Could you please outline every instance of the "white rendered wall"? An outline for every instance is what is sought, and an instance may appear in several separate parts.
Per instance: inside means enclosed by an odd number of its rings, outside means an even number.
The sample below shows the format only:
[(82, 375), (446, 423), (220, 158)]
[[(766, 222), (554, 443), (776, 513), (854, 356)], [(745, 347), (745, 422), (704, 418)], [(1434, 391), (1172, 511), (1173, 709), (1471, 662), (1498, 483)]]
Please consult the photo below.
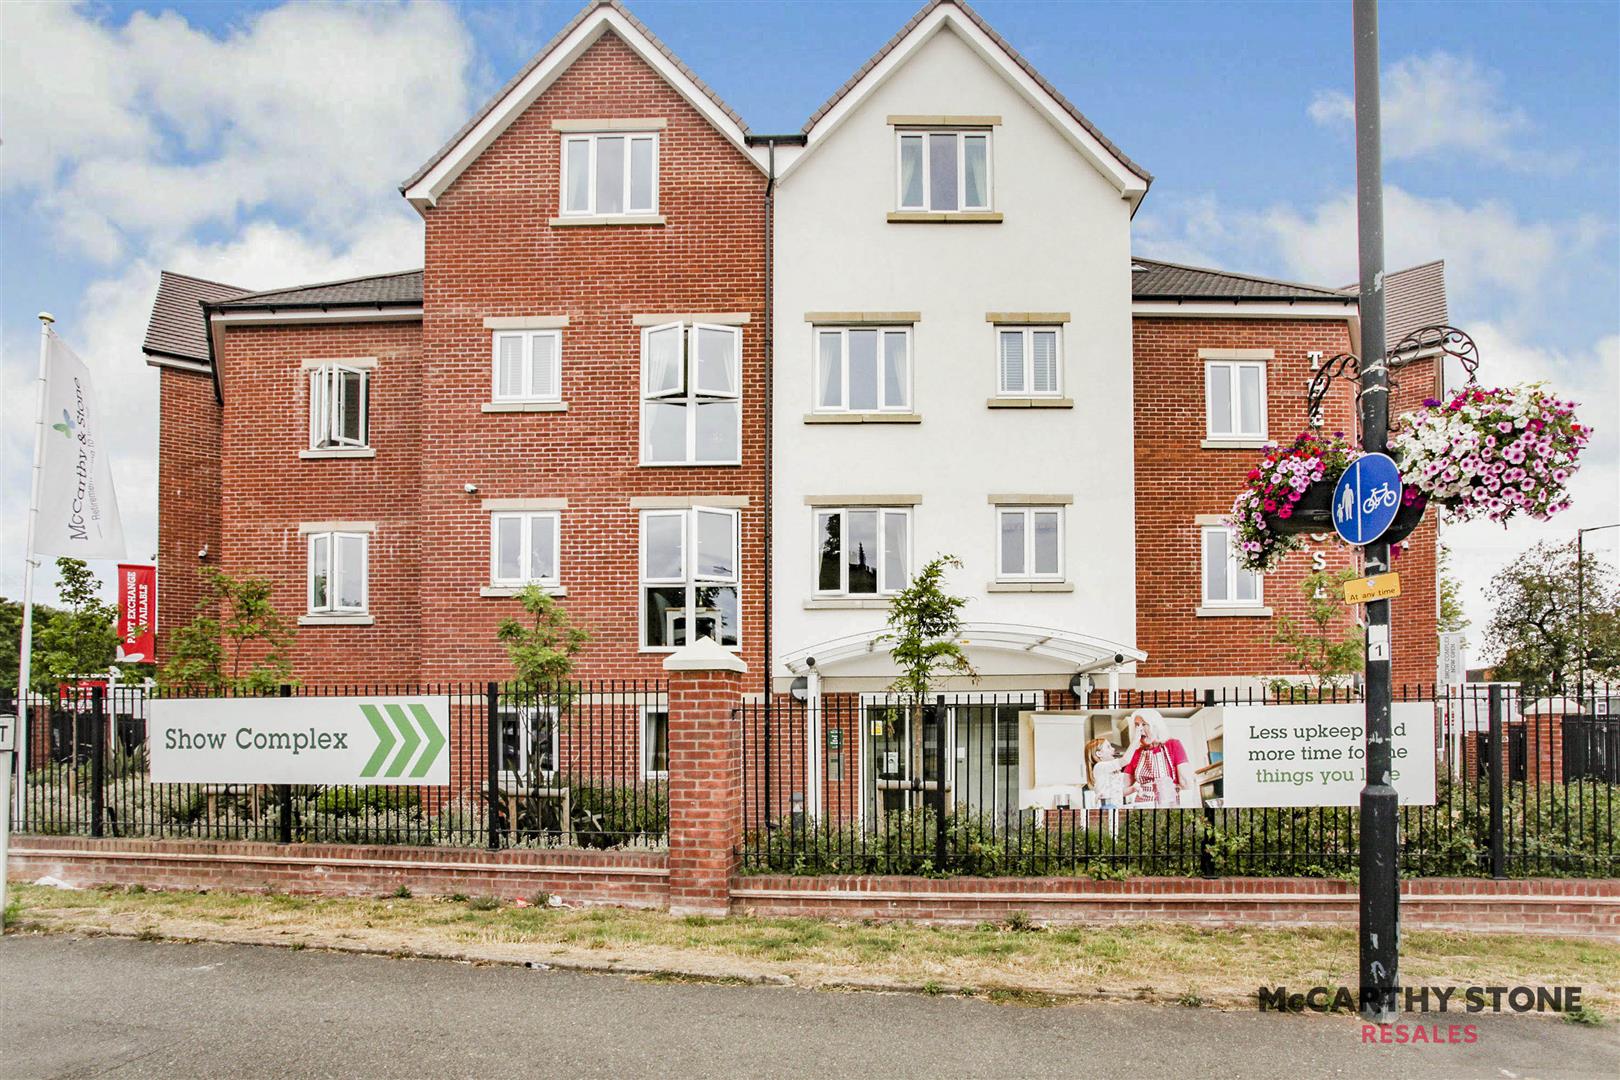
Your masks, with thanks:
[[(806, 610), (815, 586), (814, 512), (805, 497), (914, 493), (911, 568), (942, 551), (957, 555), (965, 565), (950, 578), (953, 591), (971, 597), (963, 619), (1064, 629), (1130, 645), (1136, 640), (1129, 206), (1043, 114), (949, 28), (934, 35), (778, 186), (776, 206), (774, 502), (775, 656), (883, 625), (883, 610)], [(917, 311), (912, 348), (912, 404), (921, 424), (806, 424), (813, 405), (813, 340), (806, 312)], [(885, 219), (896, 207), (896, 145), (889, 115), (999, 115), (992, 150), (993, 209), (1006, 215), (1001, 224), (897, 224)], [(989, 593), (995, 579), (996, 527), (989, 494), (1073, 495), (1065, 523), (1067, 593)], [(986, 404), (996, 391), (995, 329), (984, 317), (993, 310), (1070, 312), (1063, 336), (1063, 390), (1073, 409), (991, 409)], [(1026, 655), (1001, 653), (991, 667), (1058, 673), (1064, 665)]]

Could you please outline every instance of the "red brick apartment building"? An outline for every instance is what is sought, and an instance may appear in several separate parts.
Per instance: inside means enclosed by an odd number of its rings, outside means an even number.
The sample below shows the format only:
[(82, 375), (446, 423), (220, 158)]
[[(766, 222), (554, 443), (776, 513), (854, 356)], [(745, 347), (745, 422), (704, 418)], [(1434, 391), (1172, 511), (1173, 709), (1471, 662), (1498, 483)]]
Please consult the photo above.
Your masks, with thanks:
[[(159, 625), (164, 646), (197, 608), (201, 565), (269, 576), (280, 611), (297, 618), (294, 671), (305, 685), (500, 679), (511, 672), (494, 632), (523, 582), (541, 582), (592, 635), (577, 670), (587, 678), (656, 678), (666, 654), (690, 636), (716, 637), (764, 681), (771, 671), (766, 528), (771, 471), (806, 466), (769, 456), (769, 301), (767, 249), (767, 208), (775, 137), (751, 136), (741, 119), (616, 1), (588, 7), (401, 188), (426, 223), (423, 269), (258, 293), (165, 272), (144, 347), (160, 374)], [(1287, 440), (1305, 424), (1304, 392), (1315, 360), (1360, 347), (1354, 293), (1138, 259), (1131, 270), (1135, 441), (1136, 565), (1118, 568), (1136, 579), (1138, 685), (1212, 687), (1290, 673), (1272, 639), (1278, 614), (1302, 609), (1299, 581), (1314, 566), (1348, 566), (1354, 555), (1330, 542), (1293, 557), (1265, 582), (1263, 605), (1204, 604), (1204, 557), (1263, 438)], [(1434, 678), (1435, 526), (1429, 521), (1406, 545), (1395, 680)], [(1212, 429), (1205, 390), (1213, 366), (1232, 379), (1260, 379), (1267, 429)], [(1437, 265), (1412, 272), (1413, 304), (1391, 306), (1392, 333), (1428, 322), (1445, 295)], [(1397, 407), (1433, 392), (1433, 360), (1398, 371)], [(1341, 385), (1328, 405), (1329, 427), (1353, 428), (1350, 391)]]

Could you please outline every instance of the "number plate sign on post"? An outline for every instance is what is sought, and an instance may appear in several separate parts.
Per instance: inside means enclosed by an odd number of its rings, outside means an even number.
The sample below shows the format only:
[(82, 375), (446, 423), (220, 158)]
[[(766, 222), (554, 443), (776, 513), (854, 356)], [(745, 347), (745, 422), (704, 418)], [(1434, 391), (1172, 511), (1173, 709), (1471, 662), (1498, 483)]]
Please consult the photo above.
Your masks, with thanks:
[(1391, 525), (1401, 505), (1402, 485), (1398, 467), (1388, 455), (1380, 453), (1366, 453), (1354, 460), (1336, 484), (1332, 504), (1333, 524), (1338, 535), (1352, 545), (1365, 545), (1377, 540)]

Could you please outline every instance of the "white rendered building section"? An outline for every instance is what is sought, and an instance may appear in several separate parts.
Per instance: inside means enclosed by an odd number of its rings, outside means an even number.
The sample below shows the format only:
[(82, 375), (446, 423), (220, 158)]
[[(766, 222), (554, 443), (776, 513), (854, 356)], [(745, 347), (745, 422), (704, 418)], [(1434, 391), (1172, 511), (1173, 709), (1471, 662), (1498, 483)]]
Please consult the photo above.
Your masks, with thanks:
[[(775, 676), (791, 676), (785, 658), (813, 655), (817, 645), (871, 633), (885, 622), (881, 601), (849, 602), (817, 596), (816, 506), (906, 492), (910, 567), (946, 551), (965, 563), (949, 577), (950, 590), (971, 597), (962, 617), (971, 623), (1050, 630), (1130, 649), (1136, 638), (1129, 202), (1022, 93), (947, 26), (928, 39), (779, 185), (776, 206), (774, 493)], [(897, 208), (897, 136), (890, 117), (991, 117), (991, 210), (1002, 218), (992, 223), (896, 223), (888, 219)], [(812, 313), (837, 313), (827, 324), (848, 323), (855, 313), (889, 313), (911, 325), (909, 422), (807, 422), (815, 408), (816, 352)], [(1062, 315), (1060, 392), (1073, 407), (990, 407), (998, 392), (996, 327), (987, 314), (1033, 312)], [(997, 500), (1011, 493), (1063, 499), (1062, 579), (1018, 591), (997, 590)], [(1040, 675), (1040, 685), (1058, 685), (1079, 665), (1054, 652), (990, 642), (969, 645), (976, 664), (1000, 676)], [(887, 657), (868, 652), (820, 670), (823, 677), (880, 676)]]

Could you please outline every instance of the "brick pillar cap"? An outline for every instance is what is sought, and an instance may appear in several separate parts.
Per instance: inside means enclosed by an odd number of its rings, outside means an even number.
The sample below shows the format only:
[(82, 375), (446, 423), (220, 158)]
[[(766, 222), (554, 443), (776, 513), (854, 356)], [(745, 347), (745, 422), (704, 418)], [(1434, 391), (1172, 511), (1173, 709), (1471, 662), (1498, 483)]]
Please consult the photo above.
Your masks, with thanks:
[(691, 672), (722, 671), (746, 673), (748, 669), (746, 663), (735, 653), (721, 646), (712, 637), (702, 637), (678, 649), (664, 660), (663, 667), (668, 672)]

